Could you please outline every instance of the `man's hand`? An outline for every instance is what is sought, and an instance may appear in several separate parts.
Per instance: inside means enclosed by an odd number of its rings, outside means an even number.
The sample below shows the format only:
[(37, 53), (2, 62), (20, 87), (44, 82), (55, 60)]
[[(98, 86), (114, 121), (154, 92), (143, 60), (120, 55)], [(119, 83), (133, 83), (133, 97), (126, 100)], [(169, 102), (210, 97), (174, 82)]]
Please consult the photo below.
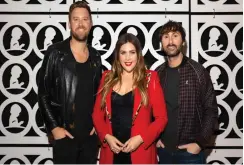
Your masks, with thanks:
[(126, 153), (132, 152), (136, 150), (143, 142), (143, 140), (141, 136), (140, 135), (136, 135), (138, 136), (135, 136), (131, 138), (126, 142), (122, 151)]
[(66, 137), (67, 136), (72, 139), (74, 138), (68, 131), (63, 128), (59, 127), (54, 128), (52, 131), (51, 131), (55, 140), (61, 139)]
[(116, 153), (117, 154), (121, 151), (124, 145), (124, 144), (119, 141), (118, 139), (113, 136), (109, 134), (106, 134), (105, 139), (107, 142), (112, 152)]
[(90, 136), (91, 136), (95, 133), (96, 134), (95, 128), (93, 126), (93, 128), (90, 132)]
[(156, 145), (157, 148), (161, 148), (159, 147), (164, 148), (165, 148), (165, 146), (161, 140), (158, 140), (157, 144)]
[(186, 149), (187, 151), (188, 152), (194, 154), (198, 154), (201, 150), (201, 149), (197, 143), (191, 143), (183, 145), (182, 145), (177, 148), (182, 149)]

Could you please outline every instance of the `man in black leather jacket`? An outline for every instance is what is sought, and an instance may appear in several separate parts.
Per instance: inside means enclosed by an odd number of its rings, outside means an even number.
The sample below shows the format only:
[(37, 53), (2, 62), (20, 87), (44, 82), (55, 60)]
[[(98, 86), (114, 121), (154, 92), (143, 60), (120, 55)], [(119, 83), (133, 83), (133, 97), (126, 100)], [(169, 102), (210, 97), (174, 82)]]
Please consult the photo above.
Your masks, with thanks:
[(91, 12), (89, 7), (86, 3), (79, 1), (70, 6), (69, 13), (69, 25), (71, 32), (71, 37), (63, 41), (50, 46), (46, 52), (39, 74), (38, 95), (39, 108), (43, 117), (49, 137), (53, 137), (53, 160), (55, 164), (71, 164), (82, 163), (91, 164), (96, 163), (98, 150), (98, 140), (94, 130), (91, 116), (96, 95), (101, 75), (102, 69), (101, 59), (99, 53), (93, 48), (87, 45), (87, 38), (92, 26)]

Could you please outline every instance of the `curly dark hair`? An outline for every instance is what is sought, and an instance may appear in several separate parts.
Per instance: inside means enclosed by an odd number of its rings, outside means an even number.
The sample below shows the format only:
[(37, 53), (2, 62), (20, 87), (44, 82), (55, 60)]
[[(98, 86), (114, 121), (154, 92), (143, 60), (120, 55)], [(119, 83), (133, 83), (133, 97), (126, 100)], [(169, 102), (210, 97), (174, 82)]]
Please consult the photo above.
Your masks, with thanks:
[(160, 36), (160, 40), (161, 40), (163, 35), (168, 33), (171, 32), (176, 32), (176, 31), (180, 32), (182, 39), (183, 43), (185, 40), (186, 35), (185, 30), (182, 26), (181, 23), (175, 21), (169, 20), (168, 22), (163, 25), (160, 31), (159, 38)]

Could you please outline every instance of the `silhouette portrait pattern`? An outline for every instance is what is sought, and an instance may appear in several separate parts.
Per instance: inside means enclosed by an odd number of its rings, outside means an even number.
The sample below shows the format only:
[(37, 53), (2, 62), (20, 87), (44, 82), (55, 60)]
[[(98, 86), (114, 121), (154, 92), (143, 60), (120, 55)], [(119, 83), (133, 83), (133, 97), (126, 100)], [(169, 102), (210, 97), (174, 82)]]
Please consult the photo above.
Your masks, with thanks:
[[(115, 0), (86, 0), (91, 6), (93, 22), (93, 26), (88, 38), (88, 43), (98, 50), (101, 56), (104, 70), (111, 69), (111, 64), (113, 60), (113, 51), (117, 40), (120, 35), (126, 33), (132, 33), (138, 37), (142, 45), (144, 58), (148, 68), (153, 70), (165, 61), (165, 57), (161, 49), (161, 42), (159, 38), (159, 31), (163, 24), (169, 20), (174, 20), (180, 22), (186, 30), (186, 55), (202, 64), (208, 71), (217, 96), (219, 117), (214, 136), (210, 148), (204, 151), (208, 153), (207, 164), (242, 164), (242, 154), (243, 122), (243, 41), (242, 0)], [(52, 148), (48, 144), (45, 131), (45, 126), (42, 120), (37, 101), (37, 84), (38, 72), (40, 68), (46, 51), (49, 46), (65, 39), (70, 35), (67, 12), (69, 7), (75, 0), (1, 0), (0, 5), (0, 50), (0, 143), (4, 145), (0, 150), (0, 164), (52, 164)], [(31, 145), (31, 147), (23, 147), (23, 145)], [(230, 145), (234, 149), (229, 149)]]

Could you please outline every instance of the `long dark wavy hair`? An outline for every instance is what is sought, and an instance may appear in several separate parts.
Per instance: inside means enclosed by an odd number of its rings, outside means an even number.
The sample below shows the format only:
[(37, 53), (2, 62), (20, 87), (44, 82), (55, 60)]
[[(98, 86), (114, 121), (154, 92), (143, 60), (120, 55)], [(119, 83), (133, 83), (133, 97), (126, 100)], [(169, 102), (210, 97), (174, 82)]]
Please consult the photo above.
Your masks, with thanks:
[(137, 37), (132, 34), (128, 33), (124, 33), (126, 34), (121, 35), (118, 40), (114, 51), (114, 60), (112, 66), (111, 72), (107, 73), (103, 88), (98, 92), (101, 92), (102, 99), (101, 104), (102, 111), (105, 107), (105, 100), (108, 93), (111, 88), (112, 88), (119, 82), (121, 87), (123, 69), (119, 60), (119, 54), (121, 46), (127, 43), (129, 43), (133, 44), (136, 50), (137, 58), (137, 62), (135, 67), (133, 70), (133, 88), (138, 88), (140, 92), (142, 98), (142, 102), (144, 106), (148, 105), (147, 82), (146, 84), (146, 70), (147, 70), (145, 65), (144, 58), (142, 55), (142, 50), (141, 45)]

